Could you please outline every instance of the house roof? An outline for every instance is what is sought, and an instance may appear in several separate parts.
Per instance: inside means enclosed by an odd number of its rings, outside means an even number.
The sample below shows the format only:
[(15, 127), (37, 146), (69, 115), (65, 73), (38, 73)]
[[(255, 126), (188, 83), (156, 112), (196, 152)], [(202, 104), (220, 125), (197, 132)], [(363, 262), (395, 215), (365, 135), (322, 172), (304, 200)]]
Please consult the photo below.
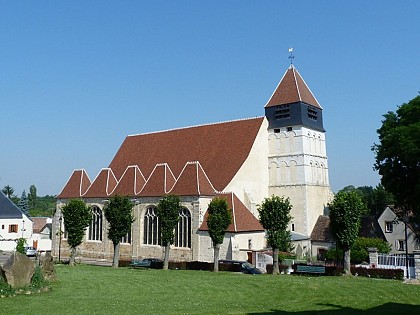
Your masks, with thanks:
[(267, 103), (264, 107), (269, 107), (278, 105), (289, 104), (298, 102), (302, 102), (316, 107), (322, 109), (318, 102), (305, 82), (295, 67), (292, 64), (286, 71), (272, 95)]
[(5, 196), (3, 192), (0, 191), (0, 219), (17, 219), (22, 218), (23, 213), (22, 212), (19, 207), (16, 206), (9, 198)]
[(49, 218), (47, 217), (31, 217), (30, 219), (32, 220), (33, 224), (33, 233), (39, 233), (44, 229), (47, 224), (47, 222)]
[[(261, 232), (265, 230), (261, 225), (257, 219), (239, 199), (234, 193), (221, 193), (216, 195), (216, 197), (225, 198), (227, 201), (229, 208), (232, 209), (232, 222), (228, 228), (227, 232), (233, 233), (244, 232), (249, 232), (256, 231)], [(208, 211), (206, 211), (201, 227), (198, 229), (201, 231), (208, 231), (207, 221), (208, 215)]]
[(316, 223), (313, 229), (311, 234), (311, 238), (313, 241), (332, 242), (333, 240), (330, 230), (329, 226), (330, 220), (328, 216), (320, 215), (318, 218)]
[(115, 192), (121, 195), (138, 196), (160, 196), (169, 192), (181, 195), (189, 195), (195, 192), (204, 195), (212, 195), (217, 191), (223, 191), (233, 178), (247, 158), (265, 117), (252, 118), (185, 128), (137, 135), (127, 136), (107, 169), (103, 169), (91, 184), (84, 170), (76, 170), (57, 197), (61, 199), (83, 197), (106, 197)]
[[(386, 239), (377, 221), (374, 216), (363, 216), (361, 219), (361, 225), (359, 233), (359, 237), (376, 238), (380, 238), (386, 241)], [(311, 238), (313, 241), (332, 242), (333, 240), (329, 225), (330, 223), (330, 217), (322, 215), (318, 217), (318, 218), (313, 230), (311, 234)]]

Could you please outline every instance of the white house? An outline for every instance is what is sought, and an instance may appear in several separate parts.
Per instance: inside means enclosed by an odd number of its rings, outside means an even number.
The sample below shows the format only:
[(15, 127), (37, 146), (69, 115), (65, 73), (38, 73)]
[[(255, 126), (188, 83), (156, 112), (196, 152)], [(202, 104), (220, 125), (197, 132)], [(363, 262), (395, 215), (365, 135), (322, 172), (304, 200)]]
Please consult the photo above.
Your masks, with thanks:
[(391, 206), (388, 206), (383, 212), (378, 219), (378, 222), (388, 243), (391, 245), (391, 254), (404, 254), (408, 244), (408, 253), (413, 253), (413, 250), (420, 250), (420, 230), (419, 226), (414, 223), (407, 223), (407, 244), (406, 242), (405, 233), (406, 227), (404, 222), (397, 215), (395, 211), (398, 211)]
[(17, 242), (16, 241), (20, 238), (30, 239), (32, 235), (33, 225), (32, 220), (28, 217), (8, 198), (0, 191), (0, 250), (6, 251), (10, 251), (15, 250)]

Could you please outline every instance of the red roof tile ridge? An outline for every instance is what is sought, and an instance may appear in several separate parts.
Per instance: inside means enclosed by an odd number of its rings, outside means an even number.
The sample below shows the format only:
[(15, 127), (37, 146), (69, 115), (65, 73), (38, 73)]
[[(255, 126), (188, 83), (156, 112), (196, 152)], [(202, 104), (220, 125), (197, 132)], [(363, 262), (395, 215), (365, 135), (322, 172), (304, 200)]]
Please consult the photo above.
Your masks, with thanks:
[(173, 173), (171, 169), (168, 164), (168, 163), (164, 162), (166, 163), (157, 163), (154, 167), (152, 171), (146, 181), (143, 187), (137, 194), (138, 195), (142, 193), (144, 189), (148, 186), (149, 181), (153, 178), (155, 172), (158, 167), (164, 166), (165, 170), (164, 171), (164, 190), (165, 194), (168, 194), (170, 190), (174, 187), (174, 185), (168, 190), (166, 186), (167, 184), (167, 173), (169, 169), (170, 175), (171, 175), (174, 182), (176, 181), (176, 178)]
[[(85, 169), (81, 168), (82, 169), (74, 169), (70, 176), (69, 177), (66, 183), (59, 194), (57, 195), (58, 199), (60, 195), (64, 193), (63, 192), (69, 183), (69, 182), (76, 172), (80, 172), (80, 181), (78, 185), (79, 186), (78, 191), (79, 189), (79, 195), (73, 197), (79, 197), (87, 191), (92, 183)], [(84, 187), (84, 182), (83, 182), (85, 175), (88, 181), (88, 185), (87, 189), (83, 192), (82, 191), (83, 185)]]
[(267, 102), (264, 107), (267, 107), (279, 87), (287, 73), (290, 68), (290, 66), (284, 73), (282, 77), (278, 83), (276, 87), (273, 91), (271, 95), (268, 99)]
[(118, 181), (115, 176), (111, 168), (102, 168), (97, 175), (94, 180), (86, 191), (82, 194), (81, 193), (81, 197), (84, 197), (89, 191), (98, 178), (102, 173), (102, 172), (106, 171), (107, 173), (105, 189), (105, 193), (108, 197), (111, 193), (110, 191), (109, 193), (110, 181), (110, 175), (112, 175), (112, 179), (114, 180), (115, 186), (111, 189), (114, 190), (118, 183)]
[[(300, 79), (301, 79), (305, 86), (308, 90), (316, 102), (315, 106), (317, 106), (322, 109), (323, 109), (322, 107), (315, 96), (312, 92), (310, 88), (309, 87), (306, 82), (300, 74), (298, 70), (297, 69), (293, 67), (295, 80), (296, 80), (295, 71), (298, 74)], [(296, 81), (297, 90), (298, 88), (299, 98), (300, 96), (300, 91), (299, 86)], [(302, 99), (301, 101), (303, 101)]]
[(175, 128), (164, 130), (149, 132), (142, 133), (129, 135), (126, 137), (132, 137), (144, 135), (156, 134), (174, 131), (201, 127), (214, 125), (223, 124), (235, 122), (251, 120), (264, 118), (266, 116), (257, 116), (253, 117), (245, 118), (230, 120), (219, 122), (208, 123), (190, 126)]
[[(137, 173), (139, 173), (140, 174), (145, 184), (146, 180), (138, 165), (128, 165), (123, 173), (117, 182), (113, 190), (108, 194), (111, 195), (112, 195), (117, 188), (119, 184), (124, 177), (127, 172), (128, 172), (130, 168), (134, 168), (135, 169), (134, 176), (134, 190), (135, 194), (136, 192), (138, 193), (144, 186), (144, 184), (143, 183), (143, 187), (141, 187), (139, 191), (137, 189)], [(115, 175), (113, 173), (114, 177), (115, 179)], [(138, 172), (135, 171), (137, 170)]]
[(296, 78), (296, 74), (297, 70), (292, 66), (294, 65), (291, 65), (292, 73), (293, 73), (294, 83), (295, 83), (298, 95), (299, 101), (302, 102), (302, 99), (300, 91), (299, 85)]

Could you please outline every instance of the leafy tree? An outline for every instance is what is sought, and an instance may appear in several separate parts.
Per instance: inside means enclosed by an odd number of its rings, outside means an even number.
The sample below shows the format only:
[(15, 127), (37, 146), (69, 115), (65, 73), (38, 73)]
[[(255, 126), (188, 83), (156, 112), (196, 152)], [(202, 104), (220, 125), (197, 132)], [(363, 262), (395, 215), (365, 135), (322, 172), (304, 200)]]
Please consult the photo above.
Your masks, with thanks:
[(273, 275), (279, 275), (279, 270), (278, 260), (279, 249), (286, 252), (292, 250), (291, 237), (291, 233), (287, 228), (292, 218), (290, 214), (292, 207), (288, 198), (280, 197), (274, 195), (270, 198), (265, 198), (262, 204), (258, 206), (259, 215), (260, 217), (259, 221), (266, 231), (267, 235), (267, 243), (273, 250)]
[(350, 270), (350, 251), (352, 246), (358, 237), (360, 226), (360, 218), (362, 213), (366, 211), (366, 207), (360, 195), (355, 191), (348, 191), (350, 192), (341, 191), (335, 195), (334, 200), (329, 204), (330, 214), (330, 228), (333, 236), (336, 240), (337, 244), (344, 250), (344, 273), (347, 275), (351, 275)]
[(9, 199), (13, 196), (14, 190), (11, 186), (7, 185), (2, 189), (2, 191), (6, 197), (10, 198)]
[(90, 208), (86, 205), (84, 201), (80, 199), (71, 199), (68, 204), (62, 207), (62, 211), (64, 222), (65, 229), (67, 232), (67, 241), (71, 249), (71, 253), (69, 265), (75, 265), (75, 260), (76, 248), (82, 243), (86, 228), (90, 224), (91, 220), (91, 212)]
[(180, 201), (179, 197), (174, 195), (168, 195), (161, 199), (157, 207), (157, 213), (159, 220), (159, 227), (161, 235), (161, 240), (162, 244), (165, 248), (165, 253), (163, 269), (168, 269), (170, 245), (174, 243), (174, 230), (178, 223), (179, 219), (179, 211), (181, 210)]
[[(377, 248), (379, 253), (388, 254), (391, 249), (391, 245), (387, 242), (382, 239), (378, 238), (371, 238), (359, 237), (355, 242), (351, 248), (351, 263), (360, 263), (364, 261), (367, 262), (369, 259), (369, 254), (366, 248), (373, 247)], [(327, 260), (334, 260), (338, 257), (343, 257), (343, 250), (339, 247), (335, 249), (328, 250), (325, 256)]]
[(357, 188), (352, 185), (349, 185), (340, 190), (346, 192), (351, 191), (355, 191), (360, 195), (368, 209), (368, 213), (364, 213), (361, 215), (365, 215), (369, 214), (372, 215), (379, 216), (385, 208), (389, 205), (394, 204), (395, 201), (393, 195), (384, 189), (383, 185), (379, 185), (374, 188), (371, 186), (362, 186)]
[(26, 241), (25, 238), (20, 238), (16, 240), (17, 244), (16, 248), (16, 252), (18, 252), (22, 254), (25, 254), (25, 245)]
[(376, 160), (374, 167), (382, 177), (381, 182), (387, 191), (391, 192), (395, 197), (397, 205), (406, 211), (412, 211), (420, 217), (420, 121), (420, 95), (406, 103), (402, 104), (395, 112), (390, 111), (383, 116), (382, 126), (377, 131), (380, 143), (373, 145), (372, 150), (374, 151)]
[(114, 252), (112, 268), (117, 268), (119, 263), (120, 249), (120, 245), (121, 239), (129, 233), (131, 229), (131, 226), (134, 221), (132, 213), (133, 204), (128, 197), (116, 195), (110, 198), (109, 202), (105, 205), (104, 210), (105, 217), (109, 223), (108, 233), (108, 237), (112, 240), (114, 247)]
[(231, 211), (228, 206), (226, 199), (222, 198), (214, 198), (210, 203), (208, 207), (208, 215), (207, 222), (209, 234), (211, 239), (212, 239), (214, 252), (214, 271), (218, 272), (219, 253), (220, 247), (223, 242), (225, 233), (232, 221)]
[(29, 189), (28, 200), (30, 210), (31, 209), (35, 209), (37, 200), (37, 190), (35, 185), (31, 185)]
[(29, 216), (29, 211), (28, 198), (27, 198), (25, 190), (22, 193), (21, 197), (17, 205), (22, 211), (25, 215)]

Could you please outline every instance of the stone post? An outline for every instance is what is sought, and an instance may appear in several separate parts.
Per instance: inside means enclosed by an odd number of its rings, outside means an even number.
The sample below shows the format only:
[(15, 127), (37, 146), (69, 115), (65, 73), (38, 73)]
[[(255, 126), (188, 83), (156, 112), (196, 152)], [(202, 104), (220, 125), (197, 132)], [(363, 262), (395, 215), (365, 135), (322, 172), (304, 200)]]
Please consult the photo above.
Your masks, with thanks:
[(418, 250), (414, 250), (413, 252), (414, 256), (415, 272), (415, 278), (418, 280), (420, 280), (420, 251)]
[(378, 264), (378, 252), (377, 248), (373, 247), (369, 247), (367, 250), (369, 254), (369, 268), (377, 268)]

